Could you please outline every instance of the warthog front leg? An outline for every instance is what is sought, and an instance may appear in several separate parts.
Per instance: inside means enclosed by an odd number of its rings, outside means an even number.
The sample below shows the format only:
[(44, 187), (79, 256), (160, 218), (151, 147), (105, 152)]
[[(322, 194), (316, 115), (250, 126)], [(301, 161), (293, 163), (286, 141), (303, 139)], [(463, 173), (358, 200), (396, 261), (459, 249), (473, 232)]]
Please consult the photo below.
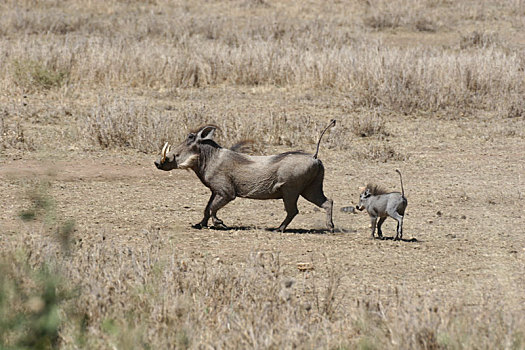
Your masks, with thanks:
[(377, 218), (376, 216), (370, 216), (371, 224), (371, 237), (374, 238), (374, 234), (376, 226)]
[(213, 192), (210, 198), (204, 211), (204, 216), (200, 223), (191, 226), (196, 229), (201, 229), (204, 227), (208, 227), (208, 222), (210, 218), (212, 219), (214, 228), (227, 229), (223, 222), (216, 215), (218, 210), (234, 199), (234, 198), (227, 197), (214, 193)]
[(203, 219), (199, 223), (192, 225), (192, 228), (199, 229), (201, 229), (208, 226), (208, 222), (211, 215), (211, 210), (210, 212), (211, 205), (216, 196), (216, 194), (212, 192), (211, 196), (208, 202), (204, 211), (204, 215)]
[(224, 195), (218, 194), (217, 195), (213, 200), (210, 206), (210, 212), (213, 223), (214, 228), (222, 229), (226, 229), (229, 228), (225, 225), (224, 225), (223, 221), (218, 218), (216, 214), (218, 210), (234, 199), (236, 197), (229, 197)]
[(383, 239), (382, 230), (381, 228), (383, 223), (386, 219), (388, 217), (380, 217), (377, 224), (377, 229), (378, 237), (381, 239)]
[(218, 210), (234, 199), (234, 198), (224, 196), (213, 192), (204, 211), (204, 216), (200, 223), (191, 226), (196, 229), (200, 229), (204, 227), (208, 227), (208, 222), (211, 216), (213, 223), (213, 227), (221, 229), (227, 229), (223, 222), (216, 215)]

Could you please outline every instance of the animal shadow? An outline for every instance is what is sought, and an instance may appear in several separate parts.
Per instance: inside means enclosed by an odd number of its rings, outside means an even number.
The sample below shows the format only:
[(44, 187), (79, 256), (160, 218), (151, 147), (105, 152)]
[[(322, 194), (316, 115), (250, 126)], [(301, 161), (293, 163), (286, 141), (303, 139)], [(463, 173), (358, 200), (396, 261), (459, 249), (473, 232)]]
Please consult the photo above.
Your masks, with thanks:
[(254, 226), (228, 226), (224, 227), (220, 226), (209, 226), (208, 229), (218, 231), (242, 231), (257, 230), (258, 228)]
[[(260, 230), (264, 230), (270, 232), (278, 232), (276, 228), (263, 228), (255, 226), (228, 226), (224, 227), (220, 226), (209, 226), (205, 228), (209, 230), (220, 231), (241, 231)], [(286, 233), (301, 234), (328, 234), (333, 233), (328, 229), (323, 228), (321, 229), (286, 229), (284, 232)], [(342, 228), (335, 228), (333, 234), (342, 233), (356, 233), (358, 230), (354, 230)]]
[[(357, 232), (352, 230), (344, 229), (339, 229), (337, 228), (333, 230), (335, 231), (331, 233), (329, 229), (322, 228), (324, 229), (287, 229), (283, 232), (285, 233), (302, 234), (331, 234), (344, 233)], [(266, 231), (270, 231), (277, 232), (276, 229), (273, 229), (267, 228)]]
[[(408, 239), (404, 238), (401, 238), (400, 241), (409, 243), (420, 242), (422, 241), (420, 241), (413, 237), (413, 238)], [(395, 237), (393, 236), (383, 236), (382, 238), (378, 237), (374, 237), (374, 239), (381, 240), (391, 240), (393, 241)]]

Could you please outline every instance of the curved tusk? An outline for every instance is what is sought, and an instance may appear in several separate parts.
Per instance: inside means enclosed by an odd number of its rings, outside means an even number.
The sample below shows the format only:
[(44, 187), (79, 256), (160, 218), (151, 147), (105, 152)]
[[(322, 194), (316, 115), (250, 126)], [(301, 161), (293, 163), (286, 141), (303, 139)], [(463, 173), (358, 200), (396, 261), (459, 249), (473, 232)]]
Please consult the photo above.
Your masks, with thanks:
[(171, 145), (168, 145), (168, 147), (166, 151), (166, 154), (170, 153), (171, 149)]
[(166, 149), (167, 149), (169, 145), (168, 142), (166, 142), (163, 147), (161, 153), (161, 162), (162, 164), (165, 160), (166, 156)]

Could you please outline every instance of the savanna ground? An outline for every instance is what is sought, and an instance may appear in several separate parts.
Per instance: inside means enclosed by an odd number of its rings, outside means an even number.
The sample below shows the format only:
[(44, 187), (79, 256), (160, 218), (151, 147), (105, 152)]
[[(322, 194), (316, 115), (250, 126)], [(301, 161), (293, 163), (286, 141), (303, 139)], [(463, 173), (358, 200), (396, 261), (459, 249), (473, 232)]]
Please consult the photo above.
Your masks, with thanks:
[[(524, 228), (525, 154), (525, 3), (521, 0), (491, 1), (404, 0), (388, 1), (307, 1), (238, 0), (230, 1), (13, 1), (0, 2), (0, 213), (0, 348), (357, 348), (434, 349), (525, 348), (525, 235)], [(226, 147), (242, 139), (252, 139), (254, 154), (271, 154), (296, 148), (313, 152), (320, 132), (332, 117), (339, 122), (322, 140), (320, 156), (325, 166), (325, 193), (334, 200), (335, 234), (325, 232), (324, 213), (300, 198), (299, 213), (285, 233), (271, 232), (286, 215), (281, 201), (235, 200), (218, 213), (231, 230), (190, 229), (199, 220), (210, 193), (192, 173), (184, 171), (160, 172), (152, 165), (165, 141), (178, 144), (189, 130), (207, 122), (219, 125), (218, 142)], [(402, 170), (408, 202), (403, 241), (370, 239), (367, 214), (346, 214), (338, 209), (357, 203), (360, 186), (371, 181), (399, 191), (396, 168)], [(384, 235), (393, 237), (396, 223), (391, 218), (384, 223)]]

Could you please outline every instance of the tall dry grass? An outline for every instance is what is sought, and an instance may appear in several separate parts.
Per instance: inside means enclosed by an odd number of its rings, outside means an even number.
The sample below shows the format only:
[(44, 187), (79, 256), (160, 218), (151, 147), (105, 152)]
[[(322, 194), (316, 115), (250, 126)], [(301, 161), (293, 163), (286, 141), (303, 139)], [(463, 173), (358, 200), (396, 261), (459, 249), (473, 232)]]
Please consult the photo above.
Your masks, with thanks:
[[(9, 54), (0, 56), (0, 84), (12, 97), (22, 93), (46, 94), (50, 89), (66, 99), (76, 99), (87, 91), (97, 91), (100, 98), (78, 117), (79, 136), (102, 147), (130, 147), (147, 152), (157, 150), (163, 141), (173, 137), (180, 140), (180, 132), (168, 131), (169, 123), (191, 129), (197, 121), (219, 121), (228, 136), (231, 129), (267, 144), (296, 146), (298, 128), (309, 143), (315, 143), (317, 127), (311, 132), (312, 126), (321, 123), (313, 118), (293, 118), (269, 113), (252, 119), (221, 114), (212, 109), (197, 117), (194, 111), (204, 107), (195, 106), (171, 113), (152, 109), (151, 105), (125, 101), (134, 99), (133, 94), (159, 93), (166, 98), (177, 99), (179, 89), (195, 88), (268, 86), (284, 88), (332, 91), (345, 96), (346, 109), (366, 111), (380, 109), (389, 114), (438, 113), (453, 118), (481, 110), (503, 116), (522, 116), (522, 108), (519, 102), (524, 93), (525, 61), (522, 50), (501, 39), (497, 32), (472, 31), (462, 34), (453, 45), (446, 47), (418, 46), (398, 47), (373, 34), (378, 30), (401, 26), (416, 31), (424, 16), (436, 23), (441, 14), (455, 14), (447, 23), (437, 24), (437, 34), (469, 16), (480, 21), (487, 17), (520, 19), (523, 15), (521, 2), (505, 1), (496, 12), (493, 1), (473, 2), (469, 5), (440, 1), (372, 1), (363, 7), (356, 3), (348, 8), (349, 20), (326, 10), (335, 16), (302, 17), (291, 13), (275, 11), (277, 4), (253, 2), (233, 2), (233, 10), (226, 12), (224, 4), (205, 5), (163, 2), (109, 2), (103, 6), (97, 2), (85, 4), (73, 0), (68, 2), (4, 3), (2, 7), (0, 50)], [(378, 24), (369, 32), (366, 18), (380, 22), (389, 18), (399, 24)], [(473, 14), (455, 12), (468, 7)], [(246, 11), (256, 11), (259, 16), (248, 16)], [(357, 11), (364, 17), (358, 17), (350, 11)]]
[[(211, 108), (200, 104), (193, 104), (176, 107), (149, 107), (140, 101), (102, 96), (94, 107), (82, 118), (86, 123), (80, 125), (78, 132), (89, 138), (91, 142), (106, 148), (123, 148), (130, 147), (145, 152), (157, 152), (163, 143), (167, 141), (173, 144), (177, 144), (183, 140), (191, 130), (198, 126), (206, 124), (216, 124), (219, 128), (217, 135), (220, 144), (228, 148), (240, 140), (252, 140), (255, 151), (264, 151), (266, 145), (270, 144), (304, 148), (309, 151), (313, 151), (321, 133), (329, 121), (318, 121), (311, 116), (306, 115), (289, 117), (285, 114), (275, 115), (270, 111), (263, 115), (240, 115), (234, 112), (226, 111), (218, 113)], [(324, 139), (324, 147), (349, 147), (351, 139), (340, 138), (336, 140), (341, 134), (346, 134), (350, 126), (339, 126), (335, 131), (331, 131)]]
[[(478, 33), (470, 40), (467, 35), (451, 49), (421, 47), (397, 48), (370, 36), (355, 24), (326, 18), (290, 18), (270, 11), (262, 12), (263, 16), (236, 20), (236, 11), (225, 17), (214, 15), (212, 5), (209, 12), (199, 12), (190, 6), (170, 6), (160, 1), (147, 4), (110, 2), (105, 8), (93, 4), (79, 14), (58, 3), (38, 2), (39, 6), (29, 8), (11, 3), (3, 4), (4, 15), (0, 21), (0, 29), (5, 39), (0, 42), (2, 52), (9, 52), (0, 58), (1, 71), (0, 78), (4, 87), (25, 91), (54, 86), (70, 91), (117, 87), (129, 87), (167, 91), (182, 87), (200, 87), (228, 85), (246, 85), (305, 86), (347, 92), (354, 106), (381, 107), (404, 113), (419, 111), (486, 109), (492, 110), (505, 96), (523, 94), (524, 60), (521, 50), (509, 50), (505, 42), (498, 42), (496, 34)], [(403, 1), (395, 2), (373, 1), (367, 11), (393, 17), (383, 7), (398, 9), (400, 18), (410, 18), (424, 10), (452, 12), (458, 5), (433, 1)], [(508, 1), (505, 8), (521, 8), (520, 2)], [(79, 2), (69, 1), (70, 8), (81, 7)]]
[[(3, 57), (0, 62), (6, 69), (1, 78), (5, 87), (17, 87), (22, 91), (30, 91), (42, 87), (63, 85), (56, 81), (67, 75), (69, 81), (63, 89), (127, 87), (168, 91), (181, 87), (199, 87), (227, 85), (252, 85), (303, 86), (334, 89), (347, 93), (354, 106), (375, 107), (379, 106), (402, 113), (411, 113), (417, 111), (494, 109), (506, 96), (523, 94), (524, 62), (522, 53), (491, 47), (456, 51), (421, 48), (402, 49), (388, 46), (380, 41), (366, 41), (360, 40), (344, 45), (329, 42), (317, 43), (320, 33), (312, 33), (305, 43), (251, 40), (244, 36), (245, 43), (233, 48), (218, 39), (196, 39), (180, 45), (154, 44), (156, 42), (132, 40), (122, 37), (111, 38), (68, 35), (63, 38), (51, 37), (43, 42), (36, 38), (14, 43), (3, 41), (1, 51), (10, 52), (9, 58)], [(27, 56), (31, 57), (31, 64), (20, 64)], [(221, 33), (226, 29), (215, 23)], [(310, 47), (322, 46), (317, 50)]]

